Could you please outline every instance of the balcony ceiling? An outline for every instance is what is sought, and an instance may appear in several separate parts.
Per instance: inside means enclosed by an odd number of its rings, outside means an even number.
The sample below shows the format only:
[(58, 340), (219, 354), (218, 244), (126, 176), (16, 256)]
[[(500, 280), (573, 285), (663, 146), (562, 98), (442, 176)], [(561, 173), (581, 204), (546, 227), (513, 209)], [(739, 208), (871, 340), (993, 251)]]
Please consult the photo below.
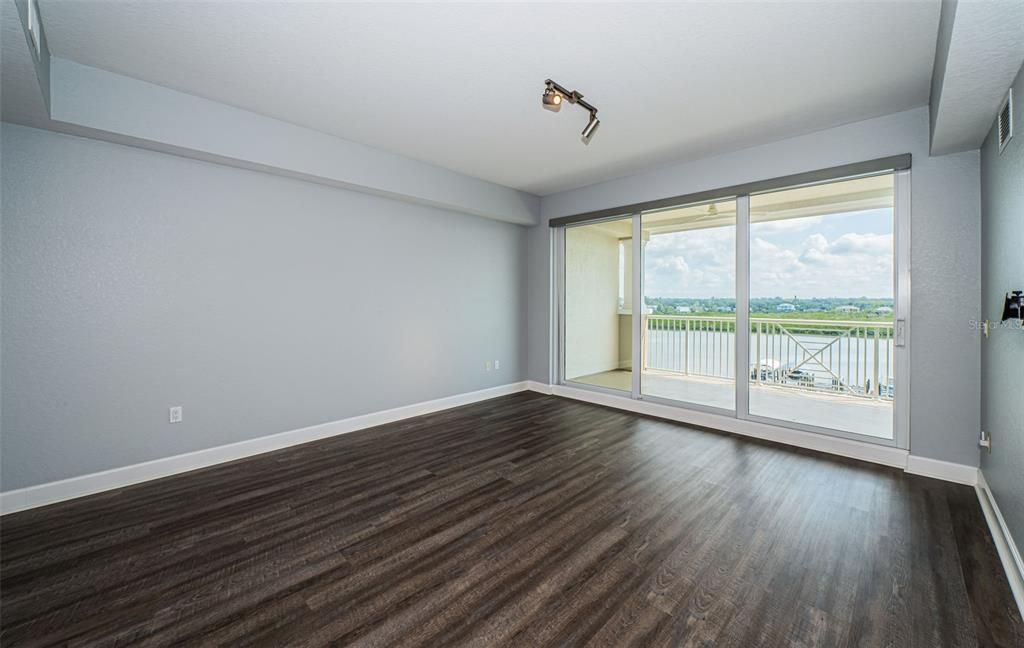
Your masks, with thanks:
[[(289, 2), (110, 2), (39, 0), (53, 55), (211, 99), (540, 195), (631, 174), (666, 161), (693, 159), (923, 105), (928, 101), (939, 13), (939, 2), (599, 4), (360, 4)], [(568, 105), (558, 115), (540, 109), (541, 82), (549, 77), (582, 92), (600, 109), (601, 127), (589, 148), (578, 141), (587, 114)], [(21, 92), (5, 97), (4, 116), (17, 115)]]

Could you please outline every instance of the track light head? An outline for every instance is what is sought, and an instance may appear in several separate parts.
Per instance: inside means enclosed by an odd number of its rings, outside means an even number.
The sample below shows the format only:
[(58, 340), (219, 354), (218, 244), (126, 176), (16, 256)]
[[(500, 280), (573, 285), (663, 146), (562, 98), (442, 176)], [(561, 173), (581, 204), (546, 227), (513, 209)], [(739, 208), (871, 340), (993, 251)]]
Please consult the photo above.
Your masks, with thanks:
[(542, 104), (545, 109), (555, 112), (559, 111), (563, 102), (563, 98), (561, 94), (549, 86), (544, 92), (542, 96)]
[(589, 120), (586, 126), (581, 133), (581, 140), (585, 145), (589, 145), (590, 142), (600, 123), (596, 116), (596, 112), (592, 112)]

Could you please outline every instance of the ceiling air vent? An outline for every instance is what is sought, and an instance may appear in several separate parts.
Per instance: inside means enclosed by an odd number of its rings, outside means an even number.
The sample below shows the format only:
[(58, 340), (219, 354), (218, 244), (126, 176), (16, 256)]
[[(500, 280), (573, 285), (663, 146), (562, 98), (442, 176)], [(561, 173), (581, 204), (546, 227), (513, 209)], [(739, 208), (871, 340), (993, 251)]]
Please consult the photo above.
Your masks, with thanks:
[(999, 152), (1002, 153), (1006, 145), (1013, 135), (1013, 97), (1011, 88), (999, 112), (998, 121)]

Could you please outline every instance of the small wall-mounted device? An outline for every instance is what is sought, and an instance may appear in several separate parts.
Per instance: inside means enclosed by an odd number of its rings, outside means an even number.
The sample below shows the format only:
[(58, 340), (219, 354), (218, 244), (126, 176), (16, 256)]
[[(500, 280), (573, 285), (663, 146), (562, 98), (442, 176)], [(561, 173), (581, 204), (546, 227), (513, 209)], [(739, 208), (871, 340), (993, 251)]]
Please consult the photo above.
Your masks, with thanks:
[(1004, 307), (1002, 315), (1002, 321), (1015, 320), (1024, 320), (1024, 291), (1016, 290), (1006, 293)]

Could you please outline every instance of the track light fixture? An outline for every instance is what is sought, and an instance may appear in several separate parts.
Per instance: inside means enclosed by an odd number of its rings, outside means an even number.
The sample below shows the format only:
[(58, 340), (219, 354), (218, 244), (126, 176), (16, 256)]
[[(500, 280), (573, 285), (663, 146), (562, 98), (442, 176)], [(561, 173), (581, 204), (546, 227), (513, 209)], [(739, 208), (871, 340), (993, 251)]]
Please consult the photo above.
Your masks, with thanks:
[(600, 124), (600, 121), (596, 118), (596, 111), (590, 114), (590, 118), (581, 135), (581, 138), (584, 144), (589, 144), (589, 143)]
[(549, 78), (545, 82), (545, 89), (542, 96), (542, 108), (555, 112), (559, 111), (563, 102), (579, 105), (590, 112), (589, 120), (581, 135), (581, 139), (584, 144), (589, 144), (600, 123), (597, 117), (597, 108), (582, 99), (583, 95), (576, 90), (570, 91)]
[(562, 102), (562, 95), (550, 88), (549, 88), (544, 91), (544, 93), (542, 97), (543, 107), (554, 112), (558, 112), (560, 110)]

